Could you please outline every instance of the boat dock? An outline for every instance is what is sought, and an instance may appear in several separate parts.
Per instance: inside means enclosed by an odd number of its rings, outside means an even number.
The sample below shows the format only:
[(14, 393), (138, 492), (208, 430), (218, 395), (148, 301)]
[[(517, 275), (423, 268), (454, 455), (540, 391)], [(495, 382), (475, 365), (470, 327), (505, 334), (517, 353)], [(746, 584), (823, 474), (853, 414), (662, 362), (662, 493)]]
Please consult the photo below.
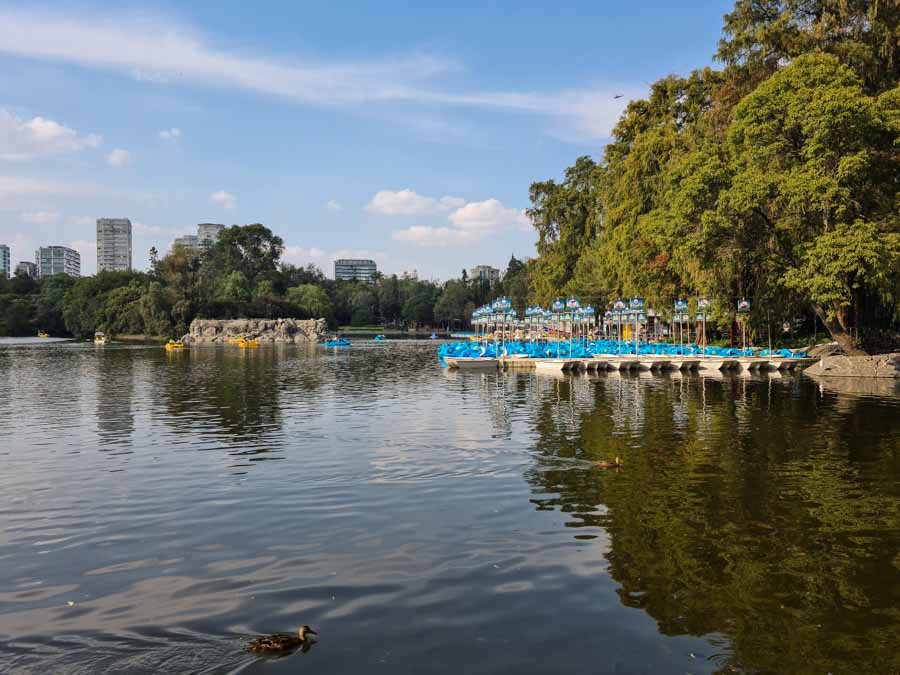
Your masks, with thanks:
[(535, 370), (539, 372), (575, 372), (638, 371), (649, 373), (698, 371), (713, 372), (739, 371), (748, 373), (803, 370), (817, 360), (812, 358), (721, 357), (663, 356), (595, 355), (591, 358), (532, 358), (522, 355), (512, 355), (495, 358), (475, 357), (445, 357), (448, 368), (462, 370)]

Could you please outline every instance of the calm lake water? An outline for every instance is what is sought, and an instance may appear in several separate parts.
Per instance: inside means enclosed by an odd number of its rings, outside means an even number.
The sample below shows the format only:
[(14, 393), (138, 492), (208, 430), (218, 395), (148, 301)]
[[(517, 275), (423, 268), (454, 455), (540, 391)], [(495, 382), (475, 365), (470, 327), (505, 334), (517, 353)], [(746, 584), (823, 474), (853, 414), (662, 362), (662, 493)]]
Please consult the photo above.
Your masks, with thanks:
[[(170, 355), (158, 347), (0, 341), (0, 670), (27, 673), (165, 672), (450, 673), (887, 673), (900, 671), (900, 394), (893, 385), (843, 392), (801, 377), (537, 376), (532, 373), (449, 373), (438, 367), (434, 343), (360, 344), (338, 353), (320, 348), (200, 349)], [(304, 622), (321, 633), (310, 652), (262, 661), (244, 652), (248, 636), (295, 629)], [(591, 462), (619, 456), (624, 467), (600, 471)]]

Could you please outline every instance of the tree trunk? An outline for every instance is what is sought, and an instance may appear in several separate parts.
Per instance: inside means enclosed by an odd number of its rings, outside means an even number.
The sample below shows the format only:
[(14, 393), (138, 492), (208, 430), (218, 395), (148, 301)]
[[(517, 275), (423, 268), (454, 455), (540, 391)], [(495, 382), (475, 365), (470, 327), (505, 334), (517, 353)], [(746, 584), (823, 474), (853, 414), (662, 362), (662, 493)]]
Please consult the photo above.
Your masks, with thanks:
[(830, 334), (834, 341), (841, 347), (845, 354), (852, 356), (864, 356), (868, 354), (859, 347), (853, 339), (837, 321), (828, 319), (822, 307), (817, 304), (813, 304), (814, 311)]

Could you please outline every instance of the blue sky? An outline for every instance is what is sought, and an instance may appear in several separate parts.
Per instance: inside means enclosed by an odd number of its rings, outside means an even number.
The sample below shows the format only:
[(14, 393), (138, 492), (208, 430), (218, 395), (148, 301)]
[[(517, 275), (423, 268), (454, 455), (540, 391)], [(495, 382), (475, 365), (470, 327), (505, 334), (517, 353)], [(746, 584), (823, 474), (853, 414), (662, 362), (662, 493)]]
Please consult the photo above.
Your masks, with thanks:
[(144, 268), (151, 245), (165, 251), (175, 236), (192, 232), (197, 222), (265, 223), (284, 239), (291, 263), (315, 262), (329, 274), (333, 257), (372, 256), (387, 273), (417, 269), (421, 277), (446, 279), (475, 264), (504, 266), (510, 255), (531, 256), (535, 239), (524, 215), (530, 182), (557, 176), (582, 153), (599, 158), (610, 131), (628, 98), (643, 96), (654, 79), (710, 64), (730, 1), (683, 3), (654, 0), (642, 2), (497, 3), (323, 3), (271, 2), (115, 3), (0, 4), (0, 242), (11, 245), (13, 261), (32, 260), (36, 245), (70, 244), (82, 252), (84, 272), (95, 271), (95, 217), (129, 217), (134, 224), (134, 264)]

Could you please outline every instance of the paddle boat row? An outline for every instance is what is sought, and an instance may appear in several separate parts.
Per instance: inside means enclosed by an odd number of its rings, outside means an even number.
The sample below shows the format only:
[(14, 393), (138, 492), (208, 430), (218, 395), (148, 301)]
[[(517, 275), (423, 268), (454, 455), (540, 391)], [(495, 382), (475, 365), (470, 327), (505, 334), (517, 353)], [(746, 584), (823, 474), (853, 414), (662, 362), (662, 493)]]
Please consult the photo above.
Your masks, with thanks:
[[(449, 359), (454, 359), (456, 364), (482, 360), (494, 362), (490, 367), (502, 367), (506, 369), (534, 368), (544, 371), (599, 370), (636, 370), (654, 372), (677, 370), (754, 371), (787, 371), (804, 368), (815, 361), (804, 354), (796, 354), (788, 350), (772, 351), (739, 350), (710, 347), (702, 349), (693, 345), (681, 346), (662, 343), (645, 344), (623, 343), (603, 340), (556, 341), (520, 341), (500, 342), (484, 340), (470, 340), (442, 344), (438, 353), (440, 361), (449, 365)], [(474, 368), (479, 366), (457, 366), (453, 368)]]

